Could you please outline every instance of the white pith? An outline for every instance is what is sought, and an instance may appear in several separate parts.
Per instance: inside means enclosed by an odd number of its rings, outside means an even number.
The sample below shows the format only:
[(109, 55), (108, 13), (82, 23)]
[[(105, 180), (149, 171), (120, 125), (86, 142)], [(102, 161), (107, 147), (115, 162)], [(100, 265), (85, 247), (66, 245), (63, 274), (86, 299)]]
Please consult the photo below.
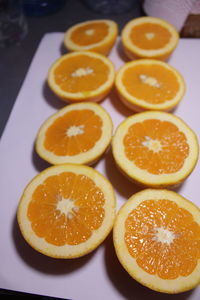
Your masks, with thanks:
[(79, 208), (80, 207), (76, 206), (73, 199), (67, 198), (67, 199), (61, 196), (58, 196), (57, 209), (58, 211), (59, 209), (60, 213), (65, 215), (68, 219), (72, 219), (73, 218), (75, 213), (78, 212)]
[(80, 125), (78, 126), (71, 126), (67, 129), (66, 134), (69, 138), (70, 137), (80, 135), (84, 133), (84, 125)]
[(84, 68), (79, 68), (72, 73), (71, 76), (74, 77), (83, 77), (93, 73), (94, 72), (92, 68), (88, 67)]
[(173, 241), (175, 237), (174, 233), (166, 228), (160, 227), (158, 228), (154, 228), (154, 235), (153, 240), (157, 241), (158, 242), (162, 242), (160, 243), (165, 244), (170, 245)]
[(152, 32), (147, 32), (145, 35), (148, 40), (152, 40), (155, 36), (156, 35)]
[(150, 150), (151, 150), (156, 153), (162, 150), (162, 146), (159, 140), (155, 140), (150, 138), (149, 136), (145, 136), (145, 140), (142, 143), (142, 145), (146, 147)]
[(89, 36), (92, 36), (94, 34), (94, 30), (93, 29), (89, 29), (85, 31), (85, 34)]
[(149, 85), (153, 87), (160, 88), (160, 84), (155, 77), (148, 76), (144, 74), (140, 74), (142, 75), (139, 75), (139, 77), (142, 82), (143, 83)]

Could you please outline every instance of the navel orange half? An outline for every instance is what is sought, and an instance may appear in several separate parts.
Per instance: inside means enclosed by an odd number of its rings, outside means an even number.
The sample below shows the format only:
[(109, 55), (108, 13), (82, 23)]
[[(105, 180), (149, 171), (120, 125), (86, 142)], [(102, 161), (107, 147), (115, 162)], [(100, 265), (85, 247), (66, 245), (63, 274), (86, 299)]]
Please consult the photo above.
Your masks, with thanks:
[(125, 105), (134, 111), (153, 110), (167, 111), (171, 110), (180, 102), (183, 97), (185, 93), (186, 87), (185, 82), (181, 74), (173, 67), (166, 63), (157, 60), (147, 59), (141, 59), (133, 61), (124, 64), (119, 70), (117, 74), (115, 82), (116, 88), (120, 98)]
[(56, 258), (74, 258), (82, 256), (90, 252), (100, 245), (112, 229), (115, 216), (115, 197), (113, 189), (108, 180), (98, 172), (92, 168), (82, 165), (66, 164), (64, 165), (51, 167), (43, 171), (32, 180), (26, 187), (19, 203), (17, 217), (20, 229), (25, 240), (36, 250), (48, 256)]
[(128, 58), (132, 59), (139, 58), (151, 58), (164, 60), (168, 58), (175, 49), (178, 43), (179, 39), (179, 35), (176, 29), (169, 23), (162, 19), (153, 17), (146, 16), (144, 17), (136, 18), (127, 23), (122, 31), (121, 38), (124, 51)]
[(149, 111), (133, 115), (124, 120), (118, 127), (115, 133), (112, 144), (114, 158), (117, 164), (124, 174), (137, 183), (146, 186), (159, 188), (160, 187), (168, 187), (176, 185), (185, 180), (193, 170), (198, 160), (198, 142), (195, 133), (179, 118), (170, 113)]
[(51, 116), (44, 122), (39, 131), (36, 140), (36, 150), (39, 155), (50, 163), (53, 164), (73, 163), (80, 164), (89, 164), (99, 159), (101, 155), (105, 152), (111, 141), (112, 135), (112, 129), (113, 127), (111, 118), (104, 108), (98, 104), (89, 102), (71, 104), (66, 106)]
[(157, 291), (172, 294), (183, 292), (191, 289), (197, 286), (200, 282), (200, 209), (191, 202), (174, 192), (167, 190), (159, 190), (147, 189), (133, 195), (119, 210), (114, 226), (114, 244), (119, 261), (126, 270), (133, 278), (149, 288)]
[(91, 20), (82, 22), (70, 27), (65, 33), (64, 38), (64, 44), (66, 48), (70, 51), (93, 51), (104, 55), (108, 55), (115, 43), (118, 33), (118, 27), (117, 23), (111, 20)]
[(64, 55), (54, 62), (50, 68), (48, 74), (48, 82), (49, 86), (54, 93), (61, 99), (67, 102), (73, 102), (90, 101), (97, 102), (101, 100), (109, 93), (113, 86), (115, 77), (115, 68), (112, 62), (106, 57), (100, 54), (95, 53), (87, 51), (81, 52), (74, 52)]

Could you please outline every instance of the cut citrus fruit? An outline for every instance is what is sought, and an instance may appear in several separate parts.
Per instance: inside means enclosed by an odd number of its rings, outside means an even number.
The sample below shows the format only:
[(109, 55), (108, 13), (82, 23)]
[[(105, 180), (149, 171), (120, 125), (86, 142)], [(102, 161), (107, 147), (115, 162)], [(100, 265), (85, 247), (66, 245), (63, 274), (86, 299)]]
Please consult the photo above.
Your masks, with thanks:
[(165, 20), (153, 17), (141, 17), (132, 20), (126, 24), (122, 31), (121, 38), (124, 51), (130, 59), (141, 58), (152, 58), (164, 60), (168, 58), (175, 49), (178, 43), (179, 39), (179, 35), (175, 28)]
[(87, 51), (83, 52), (74, 52), (64, 55), (57, 60), (53, 64), (50, 68), (48, 74), (48, 84), (51, 89), (58, 97), (67, 102), (71, 102), (92, 101), (97, 102), (103, 99), (110, 91), (114, 83), (115, 75), (115, 68), (113, 63), (106, 57), (102, 55), (92, 52)]
[(66, 106), (51, 116), (44, 122), (39, 131), (36, 140), (36, 150), (39, 155), (50, 163), (53, 164), (73, 163), (82, 164), (90, 164), (97, 160), (105, 151), (109, 145), (112, 137), (112, 127), (113, 129), (112, 121), (109, 115), (105, 110), (105, 109), (98, 104), (89, 102), (71, 104)]
[(116, 77), (115, 82), (116, 88), (120, 98), (124, 104), (131, 109), (136, 111), (151, 110), (155, 110), (168, 111), (173, 109), (180, 101), (183, 97), (185, 93), (185, 82), (181, 74), (173, 67), (166, 63), (157, 60), (147, 59), (141, 59), (129, 62), (123, 65), (119, 70)]
[(115, 220), (113, 233), (115, 249), (119, 260), (122, 265), (131, 276), (139, 282), (151, 289), (161, 292), (174, 294), (189, 290), (197, 286), (200, 282), (200, 209), (188, 200), (176, 193), (168, 190), (159, 190), (147, 189), (133, 195), (120, 209)]
[(90, 252), (100, 245), (112, 229), (115, 216), (115, 197), (113, 189), (108, 180), (98, 172), (92, 168), (82, 165), (67, 164), (63, 165), (50, 167), (43, 171), (32, 180), (26, 187), (19, 203), (17, 217), (20, 229), (25, 240), (36, 250), (48, 256), (58, 258), (73, 258), (82, 256)]
[(125, 119), (118, 127), (115, 133), (112, 144), (114, 158), (117, 165), (129, 178), (142, 185), (156, 188), (173, 186), (178, 184), (185, 180), (193, 170), (198, 160), (198, 142), (195, 133), (179, 118), (169, 113), (163, 112), (149, 111), (147, 112), (138, 113)]
[(65, 32), (64, 39), (64, 44), (66, 48), (70, 51), (93, 51), (104, 55), (108, 55), (115, 43), (118, 33), (118, 28), (117, 23), (111, 20), (92, 20), (79, 23), (71, 27)]

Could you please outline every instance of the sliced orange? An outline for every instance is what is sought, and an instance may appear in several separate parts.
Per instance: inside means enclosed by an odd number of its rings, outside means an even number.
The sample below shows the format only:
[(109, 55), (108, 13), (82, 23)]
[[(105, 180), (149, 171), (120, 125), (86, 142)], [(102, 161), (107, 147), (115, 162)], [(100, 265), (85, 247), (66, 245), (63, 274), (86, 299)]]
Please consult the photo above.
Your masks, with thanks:
[(112, 129), (113, 127), (111, 118), (104, 108), (98, 104), (89, 102), (71, 104), (66, 106), (55, 113), (44, 122), (39, 131), (36, 140), (36, 150), (39, 155), (50, 163), (53, 164), (73, 163), (82, 164), (89, 164), (97, 160), (105, 151), (109, 145), (112, 137)]
[(125, 119), (118, 127), (115, 133), (112, 144), (114, 158), (117, 164), (124, 174), (137, 183), (146, 186), (159, 188), (160, 187), (168, 187), (176, 185), (185, 180), (193, 170), (198, 160), (198, 150), (199, 150), (197, 138), (195, 134), (184, 121), (172, 114), (164, 112), (149, 111), (136, 114)]
[(103, 99), (110, 91), (114, 83), (115, 75), (115, 68), (112, 62), (106, 57), (100, 54), (92, 52), (86, 51), (80, 52), (74, 52), (64, 55), (55, 61), (49, 70), (48, 75), (48, 84), (51, 89), (58, 97), (67, 102), (73, 102), (90, 101), (97, 102)]
[(66, 48), (70, 51), (93, 51), (104, 55), (108, 55), (115, 43), (118, 33), (118, 27), (117, 23), (111, 20), (91, 20), (79, 23), (71, 27), (65, 32), (64, 39), (64, 44)]
[(30, 182), (25, 189), (20, 201), (18, 208), (17, 217), (20, 229), (25, 240), (36, 250), (48, 256), (56, 258), (73, 258), (82, 256), (90, 252), (100, 245), (112, 229), (115, 216), (115, 197), (113, 189), (108, 180), (98, 172), (92, 168), (82, 165), (66, 164), (64, 165), (51, 167), (43, 171)]
[(113, 235), (116, 252), (120, 262), (129, 274), (137, 281), (151, 289), (161, 292), (173, 294), (189, 290), (197, 286), (200, 282), (200, 209), (190, 201), (176, 193), (168, 190), (159, 190), (147, 189), (133, 195), (120, 209), (116, 218)]
[(165, 20), (153, 17), (141, 17), (132, 20), (126, 24), (122, 31), (121, 37), (123, 48), (126, 54), (130, 59), (141, 58), (152, 58), (164, 60), (168, 58), (175, 49), (179, 41), (179, 35), (177, 31), (174, 26), (165, 21)]
[(126, 63), (120, 68), (116, 76), (115, 85), (120, 98), (126, 106), (135, 111), (153, 110), (168, 111), (173, 109), (182, 99), (185, 93), (186, 87), (185, 82), (182, 76), (175, 68), (164, 62), (150, 59), (140, 59)]

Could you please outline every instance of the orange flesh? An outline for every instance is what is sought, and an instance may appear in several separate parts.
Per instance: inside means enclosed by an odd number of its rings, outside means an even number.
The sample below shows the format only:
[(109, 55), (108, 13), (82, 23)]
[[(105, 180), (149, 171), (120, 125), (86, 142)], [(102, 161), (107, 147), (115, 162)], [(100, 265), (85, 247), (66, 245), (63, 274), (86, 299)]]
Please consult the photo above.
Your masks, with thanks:
[[(139, 168), (145, 170), (150, 173), (155, 175), (175, 173), (181, 169), (189, 153), (189, 146), (186, 138), (183, 132), (180, 131), (175, 125), (168, 121), (162, 121), (154, 119), (150, 119), (139, 123), (136, 123), (129, 127), (128, 131), (123, 140), (125, 154), (127, 158), (135, 164)], [(159, 150), (155, 150), (150, 146), (154, 143), (159, 145)]]
[[(60, 174), (48, 177), (45, 181), (36, 188), (32, 196), (32, 199), (28, 207), (28, 216), (33, 230), (37, 236), (45, 239), (48, 243), (59, 246), (62, 246), (66, 244), (72, 245), (76, 245), (86, 241), (92, 236), (93, 232), (99, 228), (103, 221), (105, 213), (104, 208), (104, 204), (105, 200), (102, 192), (91, 179), (84, 175), (80, 174), (76, 174), (69, 172), (64, 172)], [(66, 212), (62, 212), (59, 208), (59, 202), (64, 200), (65, 204), (72, 203), (73, 207)]]
[[(108, 34), (109, 29), (108, 25), (103, 22), (100, 22), (96, 23), (83, 25), (73, 31), (71, 35), (71, 40), (76, 44), (80, 46), (87, 46), (95, 44), (101, 42)], [(89, 34), (86, 33), (89, 32)], [(91, 31), (91, 35), (90, 33)]]
[[(105, 83), (108, 78), (109, 73), (109, 69), (107, 65), (99, 59), (89, 56), (81, 54), (82, 55), (77, 55), (73, 57), (67, 58), (58, 65), (55, 69), (54, 75), (56, 84), (64, 91), (71, 93), (87, 92), (96, 90)], [(79, 76), (72, 76), (80, 69), (85, 71), (89, 70), (88, 74), (83, 75)]]
[[(44, 142), (44, 146), (48, 151), (52, 152), (56, 155), (61, 156), (71, 156), (86, 152), (93, 148), (97, 142), (101, 138), (102, 132), (102, 126), (103, 124), (101, 118), (97, 115), (91, 110), (79, 110), (71, 111), (66, 113), (62, 116), (56, 119), (51, 126), (47, 129)], [(69, 135), (68, 133), (73, 127), (80, 129), (80, 133), (73, 135)]]
[[(152, 104), (159, 104), (174, 99), (174, 98), (179, 90), (180, 85), (176, 77), (172, 71), (161, 66), (153, 64), (151, 65), (146, 65), (142, 64), (144, 65), (139, 65), (131, 67), (124, 71), (122, 82), (128, 93), (132, 96), (145, 101)], [(148, 81), (148, 78), (153, 78), (159, 86), (153, 86), (147, 83), (143, 82), (141, 77), (145, 75)]]
[[(174, 279), (180, 276), (187, 276), (192, 273), (197, 264), (197, 260), (200, 259), (200, 227), (194, 220), (192, 215), (185, 209), (178, 206), (175, 202), (168, 200), (146, 200), (129, 214), (125, 222), (125, 242), (130, 254), (136, 261), (139, 266), (145, 271), (150, 274), (156, 274), (163, 279)], [(173, 235), (173, 240), (169, 243), (161, 241), (156, 235), (157, 228), (162, 228), (169, 231)]]
[[(134, 44), (138, 47), (145, 50), (156, 50), (164, 47), (170, 42), (171, 36), (170, 32), (160, 24), (144, 23), (146, 24), (143, 24), (137, 25), (133, 27), (130, 33), (130, 38), (133, 43)], [(148, 39), (146, 34), (152, 34), (155, 36), (154, 37)]]

